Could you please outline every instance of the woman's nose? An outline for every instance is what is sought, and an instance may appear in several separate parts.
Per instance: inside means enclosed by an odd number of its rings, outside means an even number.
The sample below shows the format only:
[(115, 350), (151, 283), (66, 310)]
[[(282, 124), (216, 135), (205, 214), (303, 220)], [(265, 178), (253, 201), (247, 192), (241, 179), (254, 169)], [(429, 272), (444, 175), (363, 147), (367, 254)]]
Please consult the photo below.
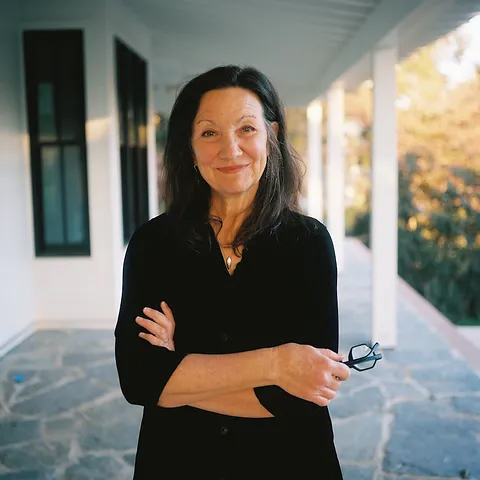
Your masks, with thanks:
[(239, 157), (242, 153), (238, 140), (234, 135), (223, 135), (221, 141), (220, 157), (226, 159), (226, 160), (235, 158)]

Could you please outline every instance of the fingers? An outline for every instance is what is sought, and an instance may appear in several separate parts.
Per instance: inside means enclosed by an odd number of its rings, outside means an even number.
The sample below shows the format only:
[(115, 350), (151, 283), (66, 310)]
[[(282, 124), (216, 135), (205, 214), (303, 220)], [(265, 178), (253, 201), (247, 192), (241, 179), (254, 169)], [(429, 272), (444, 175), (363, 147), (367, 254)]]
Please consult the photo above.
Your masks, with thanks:
[(336, 391), (333, 390), (326, 387), (325, 387), (321, 389), (321, 391), (315, 394), (314, 398), (310, 400), (320, 406), (328, 406), (333, 399), (335, 399), (336, 395)]
[(320, 349), (323, 354), (332, 360), (339, 362), (343, 360), (343, 355), (335, 352), (329, 349)]
[(293, 395), (315, 403), (321, 406), (325, 406), (336, 397), (336, 392), (340, 388), (342, 381), (348, 378), (350, 370), (341, 362), (342, 356), (328, 349), (322, 349), (307, 345), (290, 343), (279, 346), (278, 351), (277, 367), (278, 373), (276, 381), (279, 386)]
[(349, 368), (345, 364), (341, 363), (343, 359), (343, 355), (328, 349), (321, 349), (321, 352), (331, 360), (330, 365), (330, 369), (333, 376), (336, 380), (340, 381), (344, 381), (348, 379), (351, 373)]
[(170, 322), (175, 326), (175, 323), (172, 311), (171, 310), (167, 303), (164, 301), (161, 302), (161, 307), (165, 315)]
[(173, 342), (172, 342), (168, 339), (164, 341), (160, 338), (154, 335), (142, 332), (140, 332), (138, 336), (146, 340), (151, 344), (155, 346), (165, 347), (169, 350), (174, 350)]
[(333, 362), (332, 369), (332, 375), (337, 379), (341, 381), (346, 381), (349, 377), (351, 373), (349, 367), (348, 368), (345, 364), (338, 362)]
[(321, 406), (328, 406), (332, 400), (336, 399), (337, 391), (341, 385), (341, 381), (335, 379), (335, 377), (332, 373), (331, 380), (330, 380), (316, 392), (315, 397), (311, 401)]
[(169, 339), (169, 334), (167, 328), (164, 327), (158, 324), (157, 322), (137, 316), (135, 320), (137, 324), (138, 324), (146, 329), (151, 333), (159, 337), (163, 340)]
[(168, 330), (168, 329), (172, 329), (173, 331), (173, 325), (166, 315), (159, 311), (152, 308), (146, 307), (143, 309), (143, 313), (152, 319), (152, 320)]
[(332, 373), (332, 378), (329, 384), (328, 385), (329, 388), (335, 391), (336, 391), (340, 388), (341, 384), (341, 380), (333, 374)]
[(164, 342), (161, 339), (154, 335), (142, 332), (140, 332), (139, 335), (142, 338), (146, 340), (153, 345), (160, 346), (164, 346)]
[[(175, 328), (175, 323), (171, 319), (161, 312), (152, 308), (145, 307), (143, 310), (143, 313), (152, 319), (156, 323), (165, 329), (170, 337), (173, 337)], [(171, 309), (169, 314), (173, 319), (173, 315), (171, 315)]]
[(145, 319), (141, 317), (136, 317), (136, 323), (143, 327), (151, 333), (139, 332), (139, 337), (143, 338), (153, 345), (166, 347), (174, 350), (173, 342), (173, 338), (169, 338), (168, 334), (164, 328), (158, 326), (155, 322)]
[(174, 350), (173, 338), (175, 327), (172, 311), (164, 301), (161, 305), (166, 314), (152, 308), (146, 307), (143, 309), (143, 313), (149, 317), (148, 319), (138, 316), (135, 318), (136, 323), (146, 329), (149, 333), (142, 332), (138, 335), (143, 338), (153, 345), (166, 347), (171, 350)]

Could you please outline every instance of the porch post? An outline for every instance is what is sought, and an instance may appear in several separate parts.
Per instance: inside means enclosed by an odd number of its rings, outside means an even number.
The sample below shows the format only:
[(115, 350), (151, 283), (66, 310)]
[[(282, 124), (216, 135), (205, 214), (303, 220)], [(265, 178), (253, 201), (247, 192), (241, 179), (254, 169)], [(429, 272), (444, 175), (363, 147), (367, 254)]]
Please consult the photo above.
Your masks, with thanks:
[(307, 214), (321, 221), (323, 220), (323, 199), (322, 176), (322, 123), (323, 109), (320, 99), (316, 99), (310, 103), (307, 110), (308, 162), (307, 172), (308, 186), (307, 209)]
[(344, 92), (343, 85), (337, 81), (329, 90), (327, 94), (327, 168), (326, 187), (327, 199), (326, 203), (327, 209), (327, 226), (332, 238), (334, 244), (339, 272), (343, 271), (344, 258), (345, 217), (344, 212), (344, 123)]
[(397, 37), (395, 31), (378, 44), (372, 55), (372, 68), (374, 87), (373, 94), (372, 157), (372, 200), (370, 236), (372, 259), (372, 341), (378, 341), (383, 348), (395, 348), (397, 341), (396, 306), (398, 202), (398, 171), (396, 117), (395, 103), (396, 95), (396, 76), (395, 67), (397, 59)]

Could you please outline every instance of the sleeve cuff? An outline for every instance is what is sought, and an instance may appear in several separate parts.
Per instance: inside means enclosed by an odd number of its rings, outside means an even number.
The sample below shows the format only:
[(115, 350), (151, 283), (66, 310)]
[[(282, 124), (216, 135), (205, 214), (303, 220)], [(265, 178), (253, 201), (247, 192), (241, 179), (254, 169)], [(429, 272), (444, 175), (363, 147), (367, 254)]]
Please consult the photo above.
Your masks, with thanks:
[(136, 343), (137, 350), (122, 345), (122, 342), (118, 341), (116, 348), (117, 368), (121, 375), (119, 375), (122, 392), (129, 403), (145, 406), (156, 406), (163, 390), (169, 379), (182, 360), (189, 353), (176, 351), (171, 351), (163, 347), (152, 346), (146, 342), (144, 344)]
[(268, 385), (266, 386), (254, 387), (254, 393), (259, 401), (270, 413), (276, 417), (320, 416), (324, 408), (314, 403), (294, 396), (290, 394), (277, 385)]

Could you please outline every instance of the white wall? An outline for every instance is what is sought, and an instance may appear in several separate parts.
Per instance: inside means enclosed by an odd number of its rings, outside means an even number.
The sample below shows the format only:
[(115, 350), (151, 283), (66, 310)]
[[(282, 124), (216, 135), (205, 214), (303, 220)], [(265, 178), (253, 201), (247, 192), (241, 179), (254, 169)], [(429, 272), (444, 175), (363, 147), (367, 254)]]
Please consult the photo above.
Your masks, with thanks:
[[(81, 3), (71, 0), (40, 2), (28, 0), (23, 2), (21, 29), (46, 29), (79, 28), (84, 30), (85, 103), (86, 107), (87, 163), (91, 256), (33, 257), (34, 299), (34, 322), (40, 327), (83, 326), (112, 326), (115, 313), (115, 294), (113, 286), (113, 222), (116, 205), (112, 205), (111, 198), (112, 185), (109, 164), (109, 140), (111, 119), (107, 101), (108, 88), (106, 82), (106, 3), (89, 0)], [(30, 199), (29, 206), (31, 218), (32, 203)], [(22, 89), (22, 98), (26, 95)]]
[[(117, 36), (147, 60), (149, 72), (151, 51), (150, 33), (118, 0), (55, 0), (47, 2), (24, 0), (19, 11), (15, 10), (10, 16), (2, 14), (9, 8), (2, 8), (0, 27), (3, 41), (0, 46), (3, 63), (12, 67), (0, 69), (0, 81), (7, 84), (6, 97), (2, 95), (5, 90), (2, 85), (0, 96), (1, 113), (0, 124), (1, 141), (0, 162), (2, 183), (1, 196), (2, 229), (0, 236), (0, 250), (2, 254), (2, 275), (0, 287), (2, 294), (2, 318), (0, 322), (0, 346), (32, 322), (36, 328), (86, 327), (91, 328), (114, 328), (121, 292), (121, 270), (124, 253), (122, 225), (120, 167), (116, 102), (114, 54), (114, 36)], [(56, 29), (77, 28), (84, 30), (85, 103), (86, 107), (87, 163), (91, 256), (35, 257), (33, 237), (33, 219), (28, 147), (23, 154), (21, 144), (22, 133), (27, 131), (23, 69), (20, 40), (23, 29)], [(155, 188), (150, 194), (150, 216), (157, 215), (154, 139), (152, 119), (150, 114), (149, 147), (149, 183)], [(0, 5), (8, 7), (19, 2), (0, 0)], [(149, 80), (149, 114), (152, 110), (152, 92)], [(3, 256), (9, 256), (4, 267)], [(9, 214), (6, 223), (3, 214)]]
[(27, 182), (28, 169), (27, 165), (28, 159), (23, 147), (26, 141), (22, 126), (19, 85), (21, 81), (20, 74), (20, 37), (18, 33), (19, 11), (17, 2), (0, 0), (0, 59), (1, 63), (0, 72), (0, 313), (0, 355), (20, 341), (32, 331), (30, 327), (33, 316), (32, 277), (32, 238), (31, 219), (28, 211)]

